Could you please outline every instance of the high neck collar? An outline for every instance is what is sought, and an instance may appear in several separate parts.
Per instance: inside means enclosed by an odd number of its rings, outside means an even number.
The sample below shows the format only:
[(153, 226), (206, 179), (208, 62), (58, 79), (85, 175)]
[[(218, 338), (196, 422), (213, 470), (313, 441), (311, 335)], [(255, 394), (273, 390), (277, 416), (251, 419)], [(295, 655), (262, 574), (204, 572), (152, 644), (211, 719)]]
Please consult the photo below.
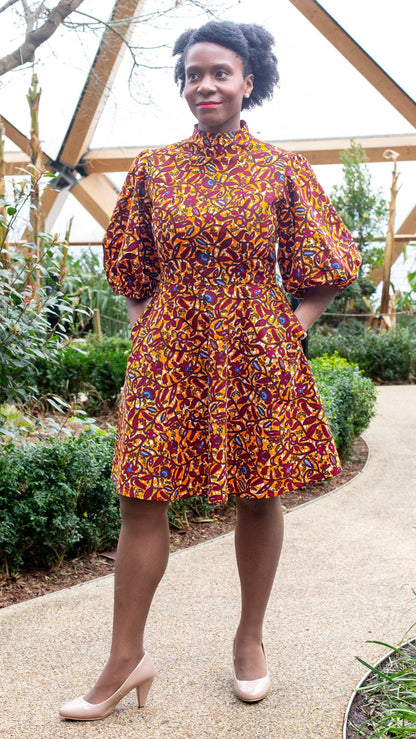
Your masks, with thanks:
[(199, 129), (198, 125), (195, 125), (193, 134), (191, 137), (191, 141), (200, 147), (206, 150), (220, 150), (224, 148), (229, 148), (240, 147), (246, 145), (250, 139), (250, 136), (246, 122), (241, 120), (241, 128), (236, 131), (217, 133), (213, 133)]

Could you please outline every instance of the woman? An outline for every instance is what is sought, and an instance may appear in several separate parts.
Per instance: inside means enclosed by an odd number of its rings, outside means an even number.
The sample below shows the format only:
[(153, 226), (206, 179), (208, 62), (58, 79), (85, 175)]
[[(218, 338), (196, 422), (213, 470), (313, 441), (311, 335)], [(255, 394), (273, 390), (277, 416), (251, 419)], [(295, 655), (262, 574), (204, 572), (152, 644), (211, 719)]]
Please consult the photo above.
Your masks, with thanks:
[[(140, 706), (144, 704), (155, 670), (143, 646), (143, 632), (153, 595), (166, 567), (169, 551), (167, 512), (169, 501), (192, 495), (204, 495), (217, 505), (236, 495), (237, 517), (235, 544), (241, 588), (241, 615), (233, 645), (235, 695), (247, 702), (261, 700), (271, 689), (262, 637), (263, 621), (279, 558), (283, 534), (281, 493), (340, 472), (338, 457), (300, 340), (335, 295), (355, 279), (360, 260), (350, 237), (304, 159), (254, 139), (239, 114), (269, 98), (278, 78), (272, 35), (257, 25), (209, 22), (200, 29), (184, 32), (175, 44), (177, 83), (198, 123), (192, 136), (183, 142), (140, 154), (128, 173), (104, 240), (105, 264), (109, 281), (115, 291), (126, 295), (134, 345), (127, 368), (116, 443), (113, 473), (120, 499), (122, 524), (116, 562), (113, 637), (110, 658), (91, 692), (63, 706), (60, 713), (66, 718), (91, 720), (108, 716), (123, 695), (136, 687)], [(275, 278), (277, 241), (279, 266), (285, 288), (302, 301), (294, 314)]]

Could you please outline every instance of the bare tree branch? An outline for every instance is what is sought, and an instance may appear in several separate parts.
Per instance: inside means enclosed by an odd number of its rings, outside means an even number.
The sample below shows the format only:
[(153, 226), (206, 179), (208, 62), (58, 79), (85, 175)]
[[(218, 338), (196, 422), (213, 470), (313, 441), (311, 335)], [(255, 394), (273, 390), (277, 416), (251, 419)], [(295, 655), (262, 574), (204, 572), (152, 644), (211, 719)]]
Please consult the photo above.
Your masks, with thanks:
[(1, 7), (0, 8), (0, 13), (6, 10), (17, 2), (19, 1), (17, 0), (9, 0)]
[(38, 28), (28, 33), (23, 44), (10, 54), (0, 59), (0, 76), (15, 68), (33, 60), (35, 51), (38, 47), (52, 36), (64, 19), (79, 7), (84, 0), (60, 0), (56, 6), (49, 12), (46, 21)]

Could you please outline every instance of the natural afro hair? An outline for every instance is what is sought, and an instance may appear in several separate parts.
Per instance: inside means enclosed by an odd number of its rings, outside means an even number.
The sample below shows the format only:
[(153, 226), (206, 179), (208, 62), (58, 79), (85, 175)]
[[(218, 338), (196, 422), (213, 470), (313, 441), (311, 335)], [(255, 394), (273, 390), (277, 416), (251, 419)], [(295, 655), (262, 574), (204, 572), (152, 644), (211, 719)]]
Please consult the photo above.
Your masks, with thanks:
[(272, 51), (274, 44), (274, 38), (266, 29), (256, 24), (239, 24), (228, 21), (219, 22), (211, 21), (197, 29), (190, 29), (182, 33), (175, 43), (172, 55), (180, 55), (176, 63), (174, 73), (175, 82), (179, 85), (181, 96), (185, 86), (185, 62), (187, 53), (190, 47), (199, 42), (210, 42), (232, 50), (242, 59), (244, 67), (244, 77), (253, 73), (254, 80), (253, 89), (249, 98), (244, 98), (242, 102), (242, 109), (248, 109), (261, 104), (264, 100), (272, 98), (273, 90), (279, 79), (276, 57)]

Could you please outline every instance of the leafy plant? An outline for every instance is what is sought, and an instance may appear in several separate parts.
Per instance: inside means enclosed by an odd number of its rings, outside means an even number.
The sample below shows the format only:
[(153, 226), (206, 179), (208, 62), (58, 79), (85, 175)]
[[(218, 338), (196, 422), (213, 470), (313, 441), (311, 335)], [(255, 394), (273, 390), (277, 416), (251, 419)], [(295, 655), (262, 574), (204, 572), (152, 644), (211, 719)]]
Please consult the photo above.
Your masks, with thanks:
[[(331, 200), (353, 237), (362, 257), (362, 263), (357, 280), (336, 297), (327, 312), (343, 313), (354, 312), (369, 312), (369, 299), (376, 289), (374, 283), (367, 278), (369, 271), (382, 263), (384, 248), (379, 241), (384, 241), (387, 228), (388, 207), (381, 190), (375, 191), (371, 181), (371, 174), (367, 165), (367, 158), (361, 146), (352, 140), (350, 149), (341, 152), (340, 157), (343, 167), (343, 183), (331, 190)], [(321, 320), (325, 322), (334, 322), (325, 312)]]
[(43, 443), (24, 443), (16, 446), (9, 444), (0, 451), (0, 558), (5, 571), (17, 571), (24, 564), (47, 566), (59, 564), (65, 554), (80, 551), (99, 551), (113, 544), (117, 540), (119, 529), (118, 501), (110, 477), (114, 440), (114, 433), (104, 433), (96, 431), (92, 434), (85, 433), (64, 439), (51, 439)]
[(416, 270), (414, 271), (409, 271), (407, 276), (409, 289), (395, 294), (396, 306), (397, 310), (406, 311), (410, 311), (416, 314)]
[(94, 250), (88, 249), (76, 258), (72, 255), (68, 255), (65, 274), (62, 284), (62, 290), (65, 295), (74, 301), (86, 311), (86, 319), (79, 315), (75, 316), (70, 328), (72, 336), (81, 336), (92, 329), (92, 314), (94, 309), (99, 309), (102, 329), (106, 336), (116, 336), (128, 338), (130, 333), (125, 297), (114, 294), (108, 285), (101, 258)]
[[(51, 438), (35, 443), (24, 442), (17, 445), (10, 443), (0, 450), (0, 568), (7, 573), (19, 571), (24, 566), (46, 567), (58, 566), (64, 556), (103, 550), (114, 545), (118, 539), (120, 524), (118, 498), (110, 478), (114, 443), (114, 431), (104, 432), (92, 428), (90, 431), (63, 439)], [(189, 498), (173, 502), (169, 510), (169, 522), (172, 527), (182, 529), (189, 527), (189, 518), (212, 518), (213, 508), (205, 498)]]
[(38, 361), (36, 366), (38, 375), (37, 384), (39, 396), (54, 392), (68, 402), (83, 400), (83, 404), (90, 413), (101, 409), (106, 405), (114, 405), (124, 382), (127, 360), (131, 347), (130, 339), (111, 337), (104, 337), (100, 341), (95, 335), (89, 335), (87, 339), (74, 341), (62, 348), (58, 356), (54, 362), (48, 362), (43, 359)]
[(357, 365), (350, 364), (344, 359), (337, 355), (320, 357), (311, 361), (311, 365), (322, 400), (330, 427), (340, 454), (345, 455), (350, 448), (352, 443), (367, 427), (375, 412), (376, 392), (372, 381), (365, 377)]
[(391, 650), (392, 654), (377, 667), (369, 664), (357, 656), (358, 661), (373, 672), (359, 690), (361, 706), (368, 718), (354, 728), (358, 735), (370, 739), (380, 739), (384, 737), (395, 737), (402, 739), (416, 736), (416, 645), (414, 641), (395, 647), (380, 641), (372, 641)]
[(364, 328), (361, 324), (352, 322), (351, 327), (345, 333), (340, 331), (334, 332), (325, 327), (317, 327), (310, 332), (308, 348), (309, 357), (313, 358), (336, 353), (350, 362), (357, 364), (366, 376), (378, 380), (390, 382), (408, 380), (413, 378), (416, 374), (416, 333), (407, 327), (399, 327), (388, 332), (377, 333)]
[[(36, 395), (34, 366), (39, 359), (49, 363), (57, 358), (61, 344), (66, 335), (66, 327), (73, 319), (75, 309), (73, 304), (60, 293), (59, 281), (64, 247), (52, 235), (44, 233), (35, 234), (33, 241), (24, 243), (17, 247), (13, 247), (7, 243), (8, 236), (13, 230), (27, 208), (34, 179), (32, 175), (15, 184), (13, 196), (6, 201), (0, 200), (0, 222), (0, 313), (1, 317), (0, 334), (0, 402), (24, 402)], [(37, 184), (43, 180), (43, 175), (39, 173), (35, 176)]]
[(361, 269), (365, 274), (370, 269), (380, 264), (383, 256), (383, 248), (374, 244), (377, 239), (384, 240), (387, 226), (388, 207), (381, 190), (374, 191), (371, 180), (371, 174), (367, 165), (368, 160), (360, 144), (351, 139), (351, 145), (349, 150), (341, 152), (340, 157), (343, 167), (344, 182), (340, 185), (334, 187), (331, 193), (331, 199), (335, 207), (354, 238), (363, 260)]

